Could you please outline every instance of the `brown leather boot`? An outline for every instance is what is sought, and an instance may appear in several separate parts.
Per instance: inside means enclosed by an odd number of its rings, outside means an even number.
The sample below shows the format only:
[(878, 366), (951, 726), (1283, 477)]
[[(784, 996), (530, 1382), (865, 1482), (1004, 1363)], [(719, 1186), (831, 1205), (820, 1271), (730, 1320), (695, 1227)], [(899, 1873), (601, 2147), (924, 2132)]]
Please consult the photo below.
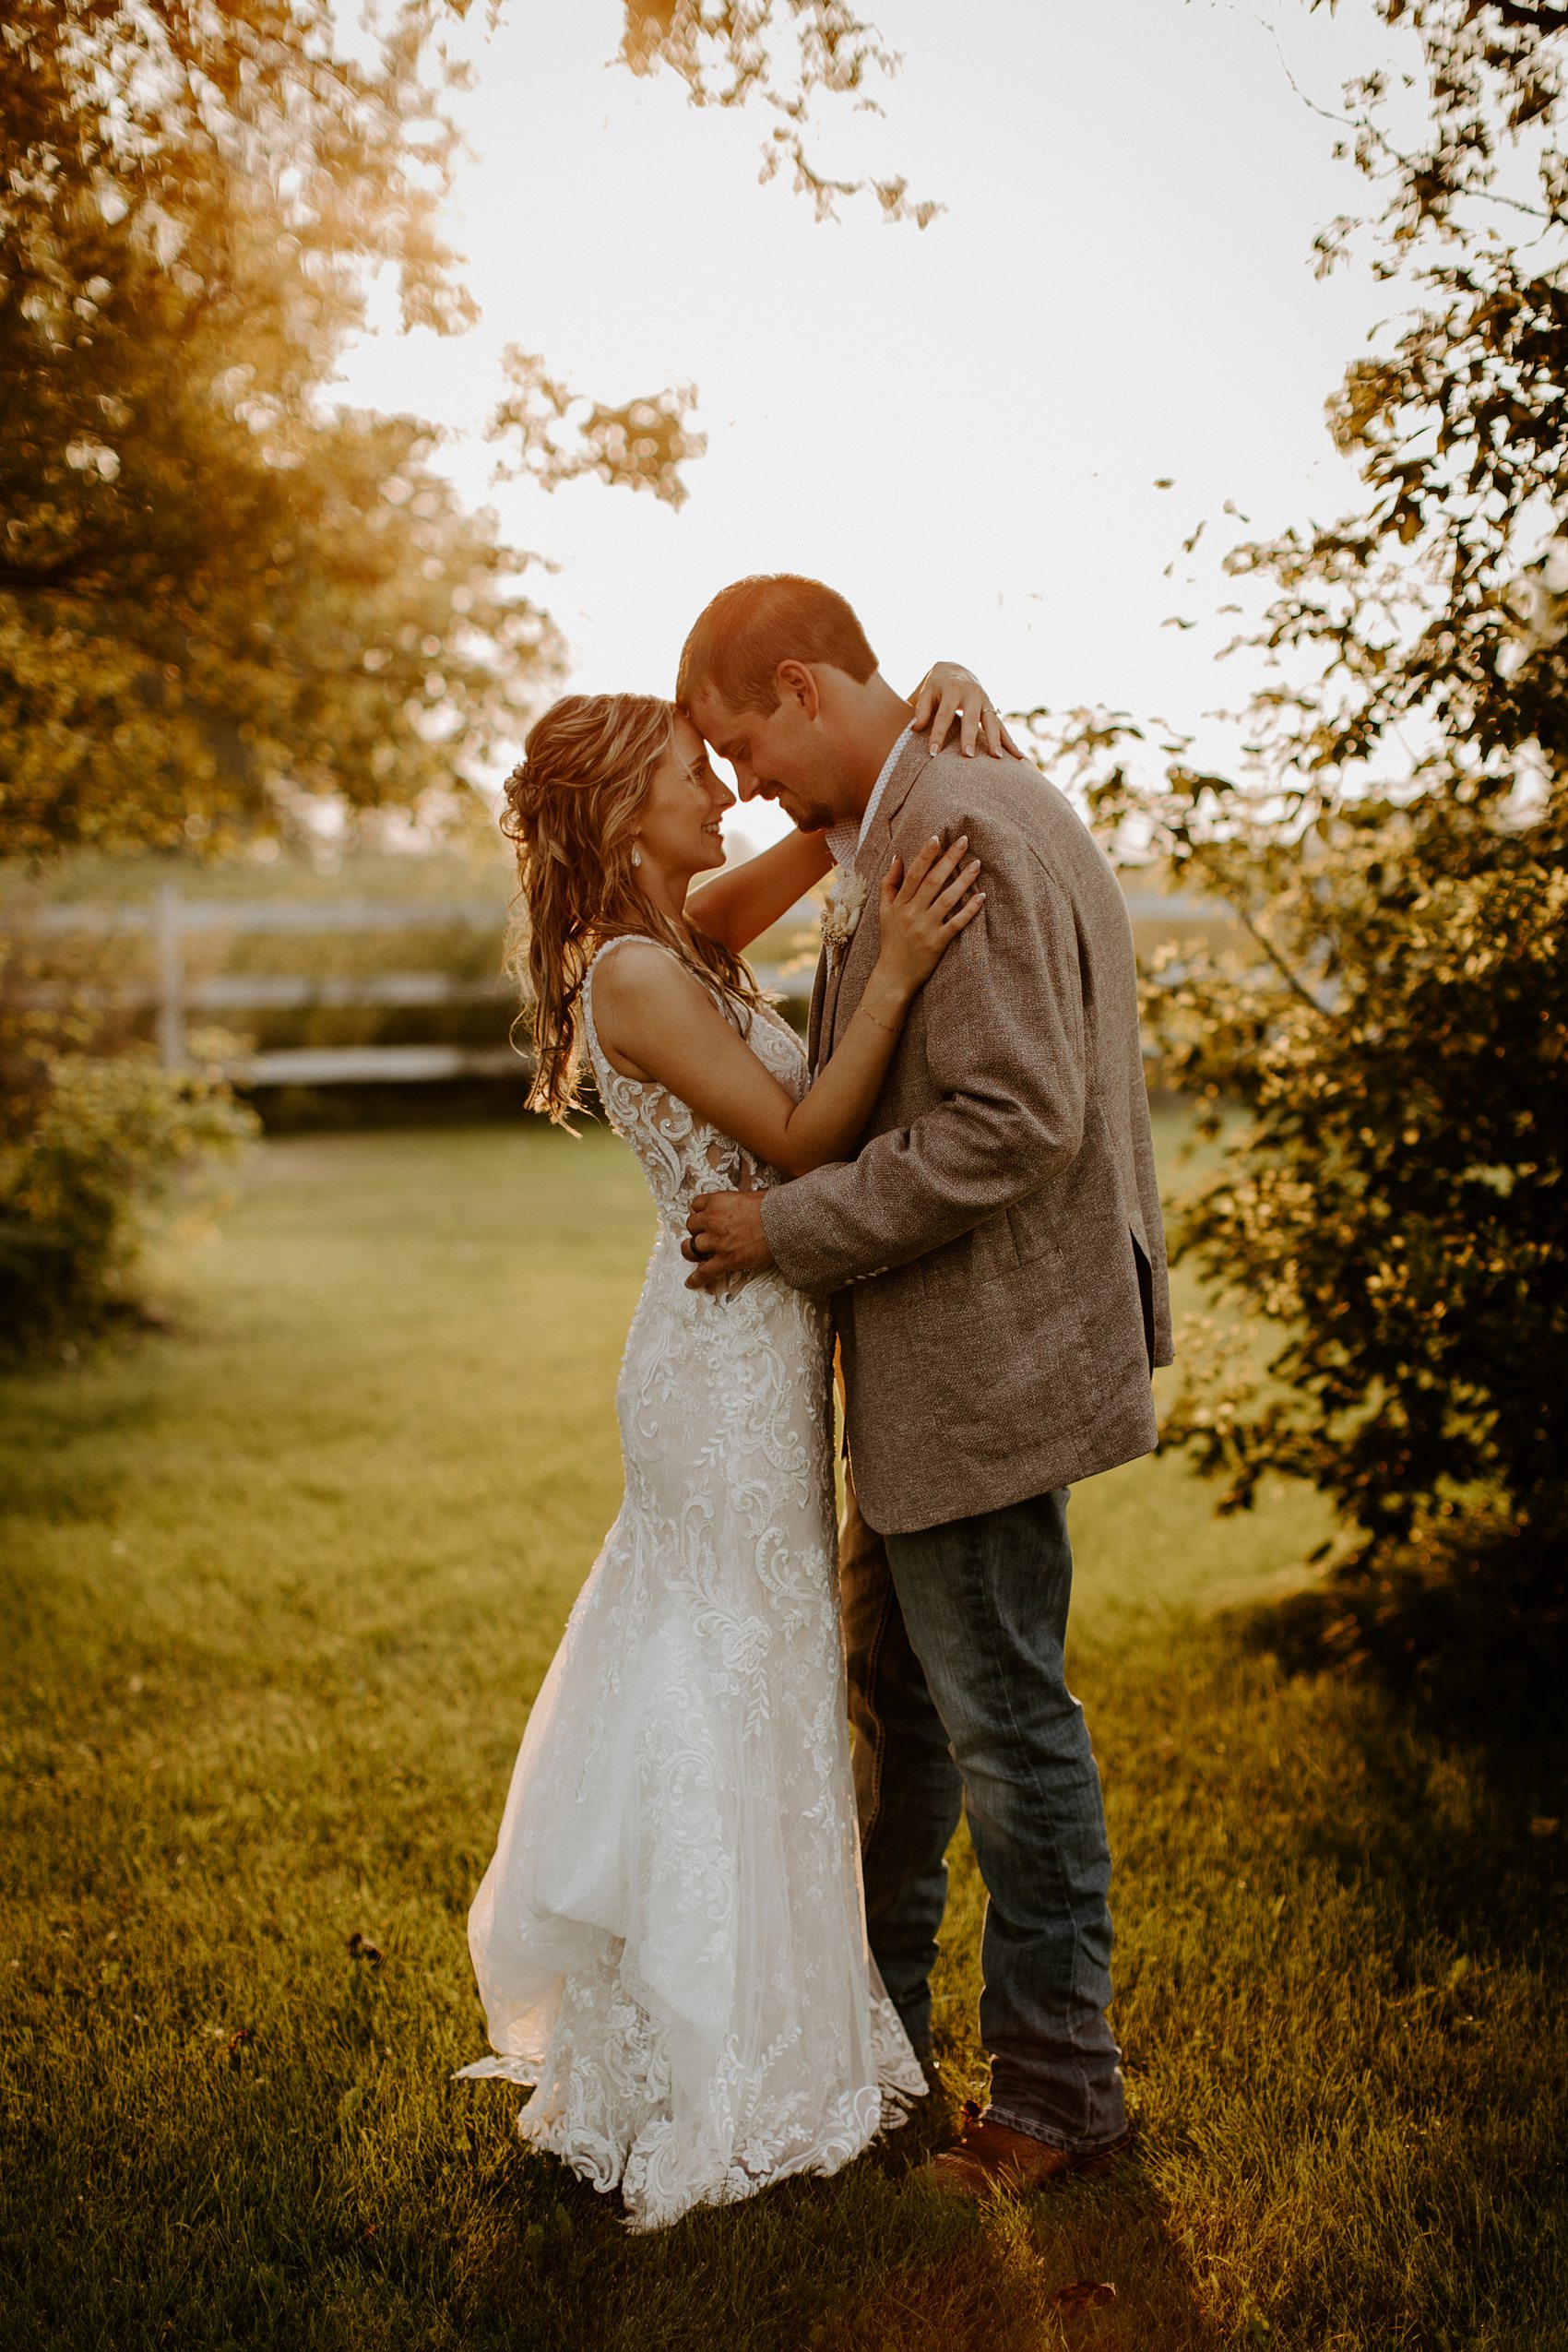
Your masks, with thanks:
[(1106, 2148), (1080, 2155), (990, 2120), (974, 2101), (966, 2101), (959, 2139), (924, 2169), (927, 2182), (943, 2193), (977, 2198), (994, 2192), (1018, 2194), (1053, 2185), (1069, 2178), (1093, 2177), (1108, 2169), (1111, 2160), (1130, 2144), (1130, 2131)]

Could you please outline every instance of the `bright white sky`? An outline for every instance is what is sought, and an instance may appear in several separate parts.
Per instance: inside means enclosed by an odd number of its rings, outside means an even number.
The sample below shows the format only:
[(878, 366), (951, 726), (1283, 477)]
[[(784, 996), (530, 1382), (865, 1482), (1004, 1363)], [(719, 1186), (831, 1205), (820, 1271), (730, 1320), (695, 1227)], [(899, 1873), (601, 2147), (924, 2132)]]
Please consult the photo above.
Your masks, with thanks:
[[(575, 687), (670, 692), (684, 629), (714, 589), (744, 571), (789, 568), (825, 577), (850, 596), (892, 682), (907, 690), (938, 654), (968, 661), (1005, 707), (1104, 702), (1194, 730), (1258, 675), (1252, 656), (1213, 664), (1235, 624), (1214, 609), (1236, 592), (1206, 559), (1247, 532), (1221, 509), (1231, 499), (1258, 533), (1348, 508), (1357, 486), (1326, 436), (1322, 407), (1346, 363), (1397, 299), (1360, 268), (1313, 278), (1313, 233), (1366, 192), (1289, 81), (1334, 108), (1344, 78), (1392, 54), (1364, 0), (1310, 14), (1302, 0), (1231, 6), (1218, 0), (867, 0), (904, 70), (880, 90), (886, 119), (831, 111), (816, 148), (839, 172), (900, 172), (947, 209), (927, 231), (885, 225), (866, 199), (823, 226), (785, 180), (756, 184), (766, 113), (695, 113), (672, 76), (638, 80), (612, 64), (623, 16), (616, 0), (509, 0), (500, 30), (463, 30), (479, 81), (457, 113), (475, 154), (462, 168), (449, 222), (483, 317), (462, 339), (376, 333), (350, 356), (345, 398), (433, 417), (454, 434), (445, 459), (473, 499), (495, 504), (508, 535), (559, 567), (533, 580), (570, 642)], [(497, 354), (508, 341), (538, 353), (575, 388), (614, 402), (674, 383), (695, 382), (708, 445), (681, 510), (587, 481), (547, 495), (529, 483), (496, 489), (479, 430), (502, 391)], [(1161, 576), (1182, 540), (1207, 517), (1200, 561)]]

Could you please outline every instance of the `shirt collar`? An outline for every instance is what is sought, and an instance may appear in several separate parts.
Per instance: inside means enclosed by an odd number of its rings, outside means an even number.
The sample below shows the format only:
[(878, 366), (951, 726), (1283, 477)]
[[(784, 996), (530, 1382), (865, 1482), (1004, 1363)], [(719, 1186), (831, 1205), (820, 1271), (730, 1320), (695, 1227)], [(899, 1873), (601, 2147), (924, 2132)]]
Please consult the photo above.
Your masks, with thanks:
[(847, 869), (853, 864), (859, 849), (866, 838), (882, 798), (895, 768), (913, 731), (913, 721), (907, 725), (890, 749), (875, 781), (859, 826), (850, 819), (829, 829), (826, 836), (829, 848), (837, 864)]

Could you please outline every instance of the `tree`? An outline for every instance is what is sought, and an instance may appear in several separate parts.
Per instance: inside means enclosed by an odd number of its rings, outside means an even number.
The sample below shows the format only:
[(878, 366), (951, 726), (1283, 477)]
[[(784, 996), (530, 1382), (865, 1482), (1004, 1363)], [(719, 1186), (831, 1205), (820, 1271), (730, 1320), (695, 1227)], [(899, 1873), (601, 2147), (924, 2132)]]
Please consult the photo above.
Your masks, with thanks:
[(1270, 1470), (1308, 1479), (1332, 1501), (1342, 1525), (1336, 1639), (1394, 1649), (1430, 1673), (1451, 1670), (1455, 1613), (1487, 1657), (1562, 1654), (1568, 1524), (1568, 165), (1559, 138), (1568, 11), (1473, 0), (1377, 0), (1383, 20), (1415, 35), (1429, 100), (1425, 137), (1401, 148), (1388, 126), (1396, 91), (1374, 76), (1348, 91), (1347, 143), (1379, 199), (1370, 221), (1336, 221), (1320, 243), (1326, 267), (1368, 235), (1380, 271), (1410, 283), (1417, 305), (1390, 349), (1352, 364), (1330, 410), (1336, 440), (1358, 460), (1370, 496), (1362, 513), (1234, 551), (1229, 567), (1273, 588), (1259, 646), (1275, 671), (1250, 708), (1249, 764), (1236, 776), (1196, 772), (1176, 743), (1158, 781), (1139, 775), (1144, 731), (1112, 714), (1078, 713), (1051, 731), (1113, 839), (1197, 876), (1237, 911), (1246, 952), (1205, 957), (1184, 944), (1152, 976), (1147, 1005), (1171, 1081), (1199, 1098), (1223, 1154), (1181, 1211), (1178, 1240), (1218, 1287), (1267, 1317), (1278, 1336), (1266, 1370), (1211, 1355), (1190, 1378), (1170, 1430), (1243, 1506)]
[[(371, 64), (344, 56), (327, 0), (16, 0), (0, 53), (0, 858), (94, 842), (217, 844), (275, 823), (280, 790), (335, 794), (351, 804), (406, 805), (481, 765), (554, 664), (556, 639), (489, 515), (464, 513), (433, 460), (436, 436), (415, 420), (342, 413), (328, 397), (334, 363), (377, 270), (397, 278), (405, 322), (455, 332), (472, 314), (435, 222), (453, 153), (441, 0), (399, 0)], [(636, 72), (671, 64), (703, 103), (740, 104), (760, 91), (784, 110), (787, 148), (810, 178), (800, 138), (814, 90), (856, 92), (868, 70), (893, 63), (838, 0), (792, 1), (793, 76), (766, 0), (707, 15), (677, 6), (629, 12), (623, 59)], [(518, 352), (494, 430), (547, 485), (586, 471), (679, 503), (683, 467), (702, 446), (688, 426), (689, 391), (621, 403), (575, 402), (537, 361)], [(901, 189), (881, 188), (885, 211), (905, 213)]]
[(283, 0), (176, 0), (152, 10), (109, 0), (21, 0), (0, 50), (0, 851), (40, 853), (85, 840), (167, 842), (268, 825), (278, 783), (407, 802), (454, 760), (481, 755), (513, 693), (549, 651), (548, 625), (510, 580), (518, 561), (426, 465), (432, 435), (413, 422), (339, 414), (322, 398), (341, 339), (360, 321), (366, 273), (383, 266), (399, 276), (405, 316), (448, 329), (466, 315), (433, 219), (450, 145), (414, 11), (400, 18), (378, 67), (361, 70), (334, 53), (329, 8)]
[[(397, 279), (405, 323), (458, 331), (472, 313), (435, 222), (453, 153), (441, 0), (395, 0), (370, 63), (342, 53), (332, 0), (15, 0), (0, 35), (0, 859), (36, 861), (81, 844), (223, 847), (274, 830), (289, 802), (312, 793), (356, 807), (426, 805), (517, 734), (521, 705), (552, 677), (557, 639), (489, 515), (465, 512), (435, 462), (436, 434), (418, 419), (345, 411), (330, 398), (335, 363), (378, 271)], [(160, 1072), (104, 1012), (106, 974), (80, 971), (15, 920), (0, 947), (0, 1317), (15, 1344), (56, 1344), (137, 1307), (130, 1277), (147, 1207), (248, 1124), (215, 1073)], [(668, 62), (707, 103), (778, 97), (796, 154), (814, 90), (854, 91), (873, 58), (873, 35), (834, 0), (790, 0), (798, 68), (786, 83), (770, 0), (707, 21), (682, 6), (628, 24), (624, 62), (641, 72)], [(578, 399), (520, 350), (493, 427), (513, 467), (549, 485), (586, 473), (679, 504), (684, 465), (702, 449), (681, 389), (618, 404)], [(706, 81), (720, 54), (745, 68), (725, 91)], [(902, 216), (901, 191), (882, 189), (884, 211)]]
[(894, 75), (899, 61), (883, 43), (874, 28), (840, 0), (788, 0), (787, 16), (775, 0), (626, 0), (622, 59), (637, 75), (669, 67), (685, 82), (693, 105), (731, 108), (759, 96), (778, 117), (763, 149), (763, 180), (789, 167), (796, 192), (810, 197), (819, 220), (834, 216), (838, 199), (870, 194), (889, 220), (910, 220), (924, 229), (942, 208), (928, 199), (912, 199), (903, 176), (885, 181), (836, 179), (817, 169), (804, 141), (817, 97), (850, 98), (861, 111), (880, 111), (866, 93), (870, 77)]

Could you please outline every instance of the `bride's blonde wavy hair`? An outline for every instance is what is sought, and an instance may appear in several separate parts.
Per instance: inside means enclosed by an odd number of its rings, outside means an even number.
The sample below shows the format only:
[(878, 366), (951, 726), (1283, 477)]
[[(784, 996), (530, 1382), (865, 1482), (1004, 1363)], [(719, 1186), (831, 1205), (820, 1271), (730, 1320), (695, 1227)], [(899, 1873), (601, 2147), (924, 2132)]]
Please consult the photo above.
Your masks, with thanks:
[(564, 1126), (577, 1105), (581, 1050), (580, 995), (587, 968), (598, 948), (617, 935), (647, 935), (670, 947), (716, 997), (728, 1016), (742, 1028), (762, 998), (743, 961), (713, 938), (677, 927), (644, 893), (633, 857), (636, 824), (657, 769), (672, 745), (676, 706), (655, 697), (629, 695), (564, 696), (542, 715), (525, 738), (524, 759), (506, 779), (501, 826), (516, 847), (521, 892), (507, 945), (506, 967), (523, 989), (536, 1061), (528, 1103)]

